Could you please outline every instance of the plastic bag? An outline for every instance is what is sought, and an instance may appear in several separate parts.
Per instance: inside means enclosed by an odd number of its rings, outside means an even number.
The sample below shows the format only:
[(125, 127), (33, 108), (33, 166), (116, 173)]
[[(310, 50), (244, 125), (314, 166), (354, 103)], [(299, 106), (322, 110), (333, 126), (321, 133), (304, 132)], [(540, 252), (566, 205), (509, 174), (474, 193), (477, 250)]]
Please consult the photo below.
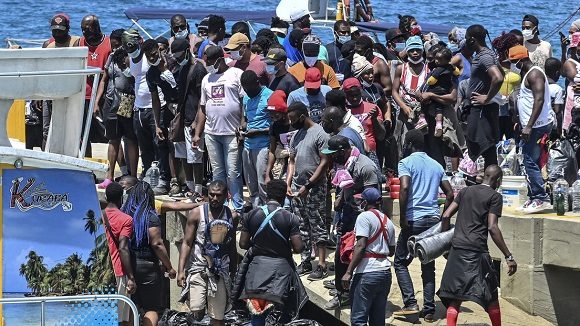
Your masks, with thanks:
[(566, 139), (562, 139), (554, 142), (549, 149), (549, 157), (547, 165), (548, 173), (548, 180), (552, 182), (560, 178), (564, 178), (570, 185), (576, 180), (576, 176), (578, 169), (578, 165), (576, 159), (576, 153), (570, 141)]

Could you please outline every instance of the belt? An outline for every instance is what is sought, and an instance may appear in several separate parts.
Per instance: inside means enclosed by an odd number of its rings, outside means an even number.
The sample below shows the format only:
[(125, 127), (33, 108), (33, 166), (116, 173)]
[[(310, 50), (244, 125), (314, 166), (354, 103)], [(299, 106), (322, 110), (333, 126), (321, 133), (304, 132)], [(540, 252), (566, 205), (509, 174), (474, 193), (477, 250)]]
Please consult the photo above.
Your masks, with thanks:
[(141, 111), (152, 110), (152, 108), (144, 108), (134, 107), (134, 111)]

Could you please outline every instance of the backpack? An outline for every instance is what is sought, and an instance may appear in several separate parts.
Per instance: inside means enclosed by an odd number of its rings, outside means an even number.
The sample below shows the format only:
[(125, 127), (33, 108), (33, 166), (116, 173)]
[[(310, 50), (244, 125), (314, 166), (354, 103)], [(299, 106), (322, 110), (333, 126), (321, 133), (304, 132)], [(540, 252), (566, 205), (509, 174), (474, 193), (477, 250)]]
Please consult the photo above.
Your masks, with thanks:
[[(356, 236), (355, 229), (346, 233), (341, 237), (341, 241), (339, 251), (341, 263), (348, 264), (352, 261), (352, 256), (354, 251), (354, 247), (356, 242)], [(372, 243), (378, 238), (381, 233), (386, 241), (388, 242), (388, 235), (385, 229), (388, 217), (385, 214), (384, 219), (381, 219), (379, 212), (375, 209), (370, 210), (381, 222), (380, 228), (377, 233), (372, 236), (367, 242), (367, 246)], [(387, 258), (388, 255), (365, 252), (364, 258)]]
[(209, 204), (205, 204), (203, 207), (204, 211), (205, 228), (204, 235), (204, 241), (202, 249), (202, 254), (209, 257), (213, 262), (208, 266), (211, 272), (218, 276), (220, 270), (224, 268), (222, 258), (229, 255), (228, 246), (235, 239), (232, 235), (233, 225), (233, 220), (231, 211), (225, 206), (227, 219), (226, 220), (220, 219), (214, 219), (209, 222)]

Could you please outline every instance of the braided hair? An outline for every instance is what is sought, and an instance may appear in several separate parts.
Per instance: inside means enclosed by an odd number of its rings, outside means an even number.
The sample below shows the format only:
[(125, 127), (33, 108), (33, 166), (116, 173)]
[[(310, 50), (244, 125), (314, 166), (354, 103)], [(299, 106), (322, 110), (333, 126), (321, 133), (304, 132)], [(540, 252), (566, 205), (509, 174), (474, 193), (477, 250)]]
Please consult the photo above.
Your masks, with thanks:
[(153, 215), (157, 215), (154, 206), (154, 202), (155, 198), (154, 193), (151, 187), (148, 183), (139, 180), (128, 192), (128, 196), (121, 209), (124, 213), (130, 215), (133, 219), (133, 227), (134, 231), (133, 240), (131, 245), (135, 248), (140, 248), (149, 243), (149, 235), (148, 231), (149, 227), (149, 218)]
[(499, 58), (498, 58), (500, 62), (504, 61), (507, 57), (509, 49), (514, 46), (519, 44), (516, 35), (512, 33), (508, 33), (502, 32), (503, 33), (492, 41), (492, 45), (498, 54)]

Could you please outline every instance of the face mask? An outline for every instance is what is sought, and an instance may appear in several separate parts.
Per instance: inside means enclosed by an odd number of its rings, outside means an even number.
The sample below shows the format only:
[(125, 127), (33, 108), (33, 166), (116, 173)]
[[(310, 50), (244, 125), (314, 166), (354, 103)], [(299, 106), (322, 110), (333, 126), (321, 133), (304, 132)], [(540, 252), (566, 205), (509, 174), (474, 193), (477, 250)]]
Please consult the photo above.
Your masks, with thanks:
[(161, 60), (161, 59), (160, 55), (156, 61), (152, 63), (153, 62), (149, 62), (150, 65), (153, 66), (158, 66)]
[(130, 70), (130, 69), (128, 66), (127, 68), (122, 71), (124, 72), (122, 72), (124, 76), (128, 78), (132, 77)]
[(517, 63), (511, 63), (510, 66), (510, 70), (514, 73), (519, 75), (521, 72), (521, 68), (519, 68), (517, 67)]
[(403, 43), (395, 43), (394, 46), (395, 47), (395, 51), (400, 52), (404, 50), (405, 49), (405, 45), (407, 44)]
[(187, 29), (186, 29), (182, 31), (180, 31), (174, 34), (176, 39), (185, 39), (188, 35), (189, 34)]
[(343, 36), (337, 35), (337, 39), (338, 43), (343, 44), (344, 44), (349, 41), (351, 40), (351, 36), (349, 35), (347, 35)]
[(316, 57), (305, 57), (305, 62), (308, 67), (314, 67), (314, 66), (318, 60), (318, 59), (317, 55)]
[(268, 75), (275, 75), (278, 71), (278, 70), (275, 65), (267, 65), (266, 67), (266, 71)]
[(53, 30), (52, 32), (52, 36), (57, 43), (62, 43), (66, 42), (68, 38), (68, 34), (64, 33), (64, 34)]
[(364, 88), (369, 88), (373, 85), (372, 84), (364, 80), (361, 80), (361, 83)]
[(208, 72), (208, 73), (212, 74), (217, 73), (218, 69), (218, 68), (214, 67), (219, 64), (219, 58), (214, 65), (208, 66), (206, 67)]
[(230, 54), (230, 58), (233, 60), (240, 60), (242, 57), (244, 52), (242, 52), (238, 50), (239, 51), (231, 51)]
[(186, 54), (183, 60), (178, 63), (179, 65), (183, 67), (184, 66), (189, 62), (188, 54), (186, 52)]
[(524, 40), (527, 41), (533, 38), (535, 34), (535, 27), (534, 29), (528, 30), (523, 30), (522, 33)]
[(140, 48), (137, 48), (136, 50), (130, 53), (128, 53), (128, 56), (131, 58), (137, 58), (140, 54)]
[(418, 64), (424, 61), (424, 58), (422, 57), (418, 58), (420, 59), (415, 60), (409, 57), (408, 60), (410, 62), (414, 64)]
[(291, 124), (292, 127), (296, 130), (302, 129), (303, 128), (305, 124), (304, 120), (300, 120), (296, 121), (297, 122)]

